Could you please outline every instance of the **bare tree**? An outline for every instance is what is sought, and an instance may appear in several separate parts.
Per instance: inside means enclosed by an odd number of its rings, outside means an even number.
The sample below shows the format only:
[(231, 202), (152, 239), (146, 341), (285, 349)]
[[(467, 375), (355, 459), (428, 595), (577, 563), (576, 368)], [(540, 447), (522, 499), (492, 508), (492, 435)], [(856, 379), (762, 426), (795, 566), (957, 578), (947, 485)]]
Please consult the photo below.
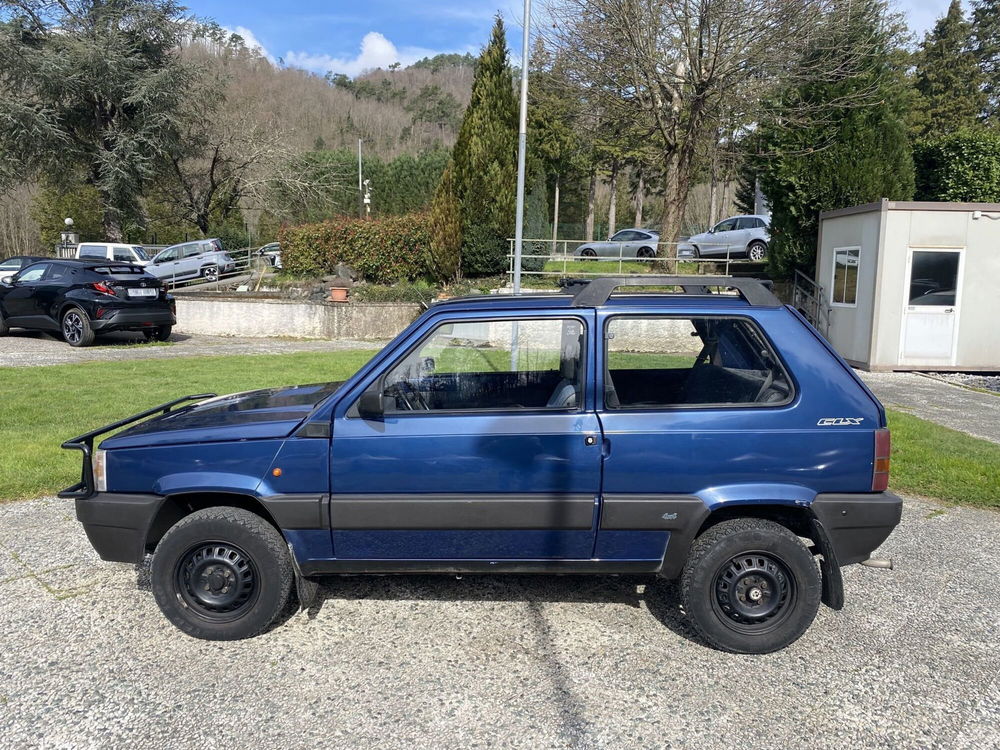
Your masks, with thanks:
[(743, 124), (748, 126), (756, 120), (768, 96), (787, 81), (794, 63), (801, 60), (806, 49), (824, 43), (815, 34), (820, 19), (838, 5), (837, 0), (550, 0), (549, 9), (555, 21), (548, 40), (569, 60), (578, 86), (587, 100), (602, 110), (604, 116), (649, 124), (650, 139), (655, 142), (664, 177), (661, 254), (677, 236), (683, 217), (693, 170), (705, 139), (712, 139), (720, 121), (730, 121), (734, 112), (744, 113)]

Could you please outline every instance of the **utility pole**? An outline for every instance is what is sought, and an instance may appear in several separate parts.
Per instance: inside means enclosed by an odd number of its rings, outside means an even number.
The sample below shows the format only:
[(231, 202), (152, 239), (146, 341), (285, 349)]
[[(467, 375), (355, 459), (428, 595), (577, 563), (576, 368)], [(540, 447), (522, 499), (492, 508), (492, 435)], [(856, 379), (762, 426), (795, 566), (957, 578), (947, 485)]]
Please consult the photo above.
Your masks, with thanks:
[(527, 98), (528, 88), (529, 43), (531, 0), (524, 0), (520, 95), (520, 106), (518, 148), (518, 161), (514, 261), (513, 294), (519, 294), (521, 289), (521, 270), (523, 246), (524, 201), (526, 161)]
[(358, 141), (358, 202), (359, 218), (364, 218), (365, 214), (364, 193), (362, 178), (362, 147), (363, 139), (359, 138)]

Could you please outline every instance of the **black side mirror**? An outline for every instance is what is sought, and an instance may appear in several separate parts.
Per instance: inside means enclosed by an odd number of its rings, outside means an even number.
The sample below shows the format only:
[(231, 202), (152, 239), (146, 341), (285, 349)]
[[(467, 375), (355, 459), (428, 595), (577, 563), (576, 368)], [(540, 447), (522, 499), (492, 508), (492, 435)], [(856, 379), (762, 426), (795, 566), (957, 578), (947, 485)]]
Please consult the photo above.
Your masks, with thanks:
[(376, 385), (363, 392), (358, 402), (358, 412), (361, 417), (365, 419), (378, 419), (384, 416), (384, 412), (383, 395), (380, 387)]

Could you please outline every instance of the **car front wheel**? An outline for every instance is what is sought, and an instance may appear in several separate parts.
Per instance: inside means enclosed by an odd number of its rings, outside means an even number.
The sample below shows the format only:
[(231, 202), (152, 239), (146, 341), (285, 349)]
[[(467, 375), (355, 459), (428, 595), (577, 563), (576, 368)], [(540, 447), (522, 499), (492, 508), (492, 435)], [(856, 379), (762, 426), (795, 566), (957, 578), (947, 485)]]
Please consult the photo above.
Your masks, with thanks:
[(72, 307), (62, 316), (61, 329), (64, 340), (73, 347), (83, 347), (90, 346), (94, 341), (96, 336), (91, 326), (88, 315), (81, 309), (77, 307)]
[(288, 548), (276, 529), (259, 516), (246, 510), (229, 507), (214, 507), (198, 511), (182, 519), (167, 532), (158, 544), (153, 558), (151, 580), (154, 596), (161, 610), (171, 623), (191, 636), (209, 640), (233, 640), (251, 637), (265, 630), (278, 616), (287, 603), (293, 579), (292, 564)]
[(804, 633), (815, 618), (821, 598), (821, 579), (813, 556), (790, 530), (772, 521), (753, 518), (740, 518), (722, 522), (710, 528), (695, 541), (680, 581), (684, 608), (702, 638), (713, 647), (730, 652), (750, 654), (770, 653), (790, 645)]

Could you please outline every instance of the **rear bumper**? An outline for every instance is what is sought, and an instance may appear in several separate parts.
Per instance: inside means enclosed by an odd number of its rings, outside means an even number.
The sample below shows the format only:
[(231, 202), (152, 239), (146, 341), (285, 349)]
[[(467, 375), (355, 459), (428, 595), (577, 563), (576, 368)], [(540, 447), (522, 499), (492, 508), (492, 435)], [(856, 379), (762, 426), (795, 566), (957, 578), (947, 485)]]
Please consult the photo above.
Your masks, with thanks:
[(83, 527), (91, 544), (103, 560), (134, 563), (140, 562), (144, 557), (146, 536), (154, 518), (163, 500), (163, 496), (148, 494), (96, 493), (89, 497), (76, 499), (76, 514)]
[(878, 493), (837, 494), (833, 493), (817, 495), (812, 505), (813, 512), (825, 530), (833, 547), (837, 560), (841, 566), (860, 562), (867, 559), (888, 537), (901, 520), (902, 500), (891, 492)]
[(172, 326), (176, 324), (176, 317), (168, 306), (149, 308), (135, 310), (129, 309), (109, 309), (102, 318), (91, 320), (92, 329), (99, 332), (107, 332), (123, 330), (139, 330), (146, 328), (165, 326)]

